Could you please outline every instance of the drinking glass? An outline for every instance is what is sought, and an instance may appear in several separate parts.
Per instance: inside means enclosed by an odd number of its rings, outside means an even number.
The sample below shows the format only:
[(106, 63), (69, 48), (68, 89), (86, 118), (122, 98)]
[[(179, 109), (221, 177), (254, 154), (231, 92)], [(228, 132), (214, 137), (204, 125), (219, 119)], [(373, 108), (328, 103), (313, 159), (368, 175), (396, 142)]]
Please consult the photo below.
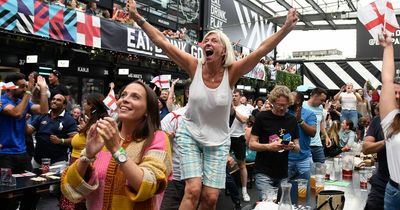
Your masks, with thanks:
[(363, 190), (367, 190), (368, 186), (369, 172), (368, 170), (361, 170), (359, 171), (360, 179), (360, 189)]
[(354, 164), (354, 155), (350, 153), (346, 153), (343, 158), (342, 175), (344, 179), (352, 179), (353, 170)]
[(330, 180), (331, 174), (335, 173), (334, 172), (334, 165), (333, 161), (329, 160), (325, 161), (325, 180)]
[(303, 199), (303, 200), (305, 199), (307, 194), (307, 190), (308, 180), (306, 179), (299, 179), (297, 180), (298, 188), (298, 197), (299, 199)]
[(316, 175), (316, 185), (315, 190), (317, 194), (323, 190), (324, 190), (324, 187), (325, 175)]
[(48, 172), (49, 172), (51, 161), (51, 159), (49, 158), (43, 158), (41, 159), (42, 161), (41, 167), (42, 169), (42, 174), (44, 174)]
[(12, 176), (12, 169), (10, 168), (1, 168), (1, 176), (0, 185), (9, 186), (16, 186), (16, 181), (15, 177)]
[(273, 188), (269, 188), (264, 191), (263, 192), (263, 201), (270, 202), (272, 202), (277, 203), (278, 189), (277, 187), (271, 187)]

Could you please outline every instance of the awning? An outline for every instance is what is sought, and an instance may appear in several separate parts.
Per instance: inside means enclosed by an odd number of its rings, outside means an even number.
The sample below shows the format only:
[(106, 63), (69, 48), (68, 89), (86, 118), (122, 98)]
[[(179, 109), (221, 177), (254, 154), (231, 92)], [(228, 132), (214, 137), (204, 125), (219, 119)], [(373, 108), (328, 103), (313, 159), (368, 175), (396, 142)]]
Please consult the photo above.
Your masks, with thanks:
[(352, 83), (355, 89), (362, 88), (367, 79), (369, 80), (374, 88), (381, 84), (381, 75), (382, 61), (328, 61), (319, 62), (305, 62), (301, 66), (301, 70), (303, 77), (303, 83), (304, 85), (320, 87), (331, 90), (340, 89), (340, 87), (347, 83)]

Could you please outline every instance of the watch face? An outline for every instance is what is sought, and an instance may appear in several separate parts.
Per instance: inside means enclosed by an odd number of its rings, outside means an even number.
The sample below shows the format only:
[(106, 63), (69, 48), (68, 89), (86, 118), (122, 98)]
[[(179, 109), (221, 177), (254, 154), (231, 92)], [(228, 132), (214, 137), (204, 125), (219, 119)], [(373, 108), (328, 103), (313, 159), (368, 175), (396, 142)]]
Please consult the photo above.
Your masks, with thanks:
[(127, 161), (127, 156), (124, 154), (120, 154), (118, 157), (118, 161), (121, 163), (123, 163)]

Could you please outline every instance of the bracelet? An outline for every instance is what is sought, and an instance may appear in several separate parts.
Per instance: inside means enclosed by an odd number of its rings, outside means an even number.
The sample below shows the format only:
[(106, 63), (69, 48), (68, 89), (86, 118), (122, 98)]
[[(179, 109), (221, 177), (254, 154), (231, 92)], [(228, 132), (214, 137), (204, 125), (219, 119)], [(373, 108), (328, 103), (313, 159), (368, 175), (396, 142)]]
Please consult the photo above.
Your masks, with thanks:
[(92, 163), (96, 160), (96, 156), (92, 158), (88, 158), (86, 152), (86, 148), (82, 150), (80, 154), (80, 161), (88, 163)]
[(30, 91), (25, 91), (25, 94), (32, 96), (32, 92)]
[(305, 120), (301, 119), (300, 120), (296, 122), (300, 125), (301, 125), (305, 122), (303, 121)]
[(146, 21), (146, 19), (142, 17), (141, 16), (137, 22), (137, 25), (141, 27), (143, 26), (143, 25)]
[(64, 144), (65, 140), (64, 138), (61, 138), (61, 144)]

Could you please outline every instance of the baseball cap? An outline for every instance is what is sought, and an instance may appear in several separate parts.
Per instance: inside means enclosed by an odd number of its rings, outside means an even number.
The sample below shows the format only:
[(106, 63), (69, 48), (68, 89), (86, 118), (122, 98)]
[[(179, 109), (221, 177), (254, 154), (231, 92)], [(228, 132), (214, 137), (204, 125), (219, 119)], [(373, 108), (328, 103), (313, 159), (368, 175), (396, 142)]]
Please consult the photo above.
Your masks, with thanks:
[(61, 74), (58, 70), (57, 70), (53, 70), (51, 73), (58, 77), (60, 80)]

